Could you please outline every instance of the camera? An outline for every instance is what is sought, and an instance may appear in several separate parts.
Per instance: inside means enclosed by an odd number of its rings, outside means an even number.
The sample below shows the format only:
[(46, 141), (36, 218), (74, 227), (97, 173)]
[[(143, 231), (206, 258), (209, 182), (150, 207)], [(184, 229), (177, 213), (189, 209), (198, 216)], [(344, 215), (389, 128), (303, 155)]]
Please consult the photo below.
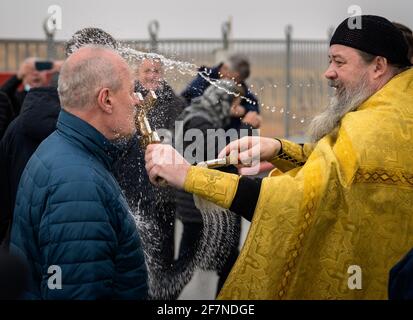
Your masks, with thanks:
[(53, 67), (53, 62), (51, 61), (36, 61), (35, 64), (35, 69), (39, 71), (51, 70)]

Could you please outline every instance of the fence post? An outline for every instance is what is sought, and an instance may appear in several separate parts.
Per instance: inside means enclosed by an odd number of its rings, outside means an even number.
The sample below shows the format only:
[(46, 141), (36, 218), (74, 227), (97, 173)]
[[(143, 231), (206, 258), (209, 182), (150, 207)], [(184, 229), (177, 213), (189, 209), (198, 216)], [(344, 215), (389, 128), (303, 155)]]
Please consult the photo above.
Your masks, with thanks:
[(44, 19), (43, 28), (46, 36), (47, 48), (47, 59), (50, 60), (54, 60), (56, 57), (56, 48), (54, 38), (55, 33), (56, 29), (54, 26), (50, 27), (49, 28), (48, 22), (48, 18)]
[(292, 48), (291, 43), (292, 33), (293, 29), (291, 25), (287, 25), (285, 30), (286, 38), (286, 101), (284, 113), (284, 120), (285, 138), (288, 138), (290, 135), (289, 121), (289, 117), (291, 106), (291, 89), (292, 91), (291, 84), (292, 86), (291, 79), (292, 57)]
[(223, 22), (221, 27), (223, 44), (223, 49), (224, 51), (228, 51), (230, 47), (231, 28), (232, 28), (231, 18), (229, 18), (228, 21)]
[(158, 50), (158, 38), (159, 26), (159, 22), (156, 20), (152, 20), (148, 25), (148, 30), (150, 38), (150, 48), (151, 52), (157, 52)]

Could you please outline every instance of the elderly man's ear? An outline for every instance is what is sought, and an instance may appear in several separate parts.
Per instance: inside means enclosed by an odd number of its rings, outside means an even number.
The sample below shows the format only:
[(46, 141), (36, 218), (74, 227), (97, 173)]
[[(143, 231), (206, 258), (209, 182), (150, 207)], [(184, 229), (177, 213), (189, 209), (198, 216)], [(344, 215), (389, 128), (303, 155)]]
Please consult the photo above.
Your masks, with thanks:
[(374, 72), (373, 79), (375, 80), (380, 78), (381, 77), (388, 71), (388, 67), (389, 67), (387, 59), (383, 57), (379, 56), (377, 56), (374, 61)]
[(107, 88), (103, 88), (99, 91), (97, 100), (99, 108), (104, 112), (110, 114), (112, 114), (113, 110), (112, 98), (110, 94), (110, 90)]

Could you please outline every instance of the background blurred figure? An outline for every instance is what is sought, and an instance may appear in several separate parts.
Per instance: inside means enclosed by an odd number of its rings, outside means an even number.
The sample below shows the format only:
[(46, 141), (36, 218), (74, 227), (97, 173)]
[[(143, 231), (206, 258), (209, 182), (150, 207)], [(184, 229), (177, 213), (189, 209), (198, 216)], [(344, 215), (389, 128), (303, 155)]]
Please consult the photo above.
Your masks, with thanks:
[(145, 99), (150, 90), (154, 91), (157, 97), (157, 100), (154, 106), (148, 111), (148, 119), (153, 129), (169, 129), (173, 128), (175, 119), (182, 111), (185, 104), (184, 100), (176, 95), (173, 90), (164, 78), (164, 68), (161, 60), (148, 55), (142, 59), (142, 60), (136, 69), (136, 82), (135, 91), (141, 93)]
[(57, 92), (57, 88), (53, 87), (39, 87), (31, 90), (27, 95), (23, 104), (21, 113), (9, 126), (3, 138), (0, 142), (0, 187), (1, 191), (0, 200), (0, 242), (7, 248), (9, 240), (9, 234), (13, 213), (18, 185), (24, 169), (28, 161), (39, 145), (45, 139), (55, 130), (57, 118), (60, 110), (60, 103)]
[[(47, 75), (48, 71), (45, 70), (41, 71), (37, 70), (36, 65), (36, 61), (39, 61), (39, 59), (34, 57), (30, 57), (25, 60), (21, 63), (20, 67), (16, 75), (13, 76), (4, 83), (0, 88), (1, 91), (5, 93), (8, 97), (11, 103), (11, 109), (7, 113), (8, 115), (7, 124), (11, 122), (15, 118), (19, 115), (24, 99), (28, 91), (32, 88), (42, 87), (47, 85), (48, 81)], [(19, 91), (18, 89), (21, 84), (23, 84), (23, 90)]]
[[(152, 299), (176, 299), (181, 289), (172, 279), (178, 275), (174, 267), (174, 238), (175, 216), (175, 198), (174, 191), (169, 188), (160, 188), (151, 184), (145, 170), (144, 151), (142, 144), (140, 132), (129, 142), (121, 142), (129, 144), (123, 148), (128, 149), (115, 165), (115, 175), (128, 201), (139, 228), (144, 228), (141, 233), (142, 241), (147, 258), (150, 286), (149, 294)], [(163, 64), (160, 60), (147, 55), (140, 62), (135, 71), (136, 80), (135, 85), (135, 91), (141, 93), (144, 98), (148, 97), (150, 90), (154, 91), (157, 97), (155, 104), (147, 113), (147, 117), (153, 130), (160, 129), (172, 129), (176, 118), (183, 110), (184, 102), (181, 98), (177, 97), (164, 78)]]
[(203, 76), (199, 74), (197, 76), (180, 95), (189, 103), (195, 98), (202, 95), (206, 89), (210, 86), (210, 82), (204, 78), (207, 78), (213, 81), (221, 78), (226, 79), (233, 80), (240, 85), (245, 93), (244, 97), (247, 99), (241, 99), (240, 107), (237, 115), (234, 115), (228, 127), (238, 129), (242, 126), (251, 126), (254, 128), (259, 128), (261, 124), (261, 118), (259, 115), (259, 105), (258, 100), (248, 88), (246, 81), (250, 74), (250, 64), (247, 58), (240, 54), (235, 54), (228, 57), (228, 59), (217, 66), (210, 68), (203, 66), (198, 70)]
[(0, 140), (1, 140), (12, 118), (13, 114), (13, 110), (12, 105), (9, 98), (8, 97), (5, 93), (0, 91)]
[[(191, 134), (192, 140), (179, 141), (180, 137), (185, 137), (185, 133), (191, 129), (199, 129), (204, 143), (200, 149), (196, 149), (191, 155), (185, 154), (187, 161), (196, 160), (197, 163), (216, 158), (221, 148), (231, 141), (225, 135), (225, 130), (218, 138), (208, 142), (209, 129), (227, 129), (231, 122), (231, 117), (236, 113), (241, 99), (225, 91), (240, 93), (241, 88), (236, 86), (232, 80), (219, 80), (218, 87), (209, 86), (202, 95), (192, 100), (191, 104), (184, 111), (178, 119), (176, 131), (177, 136), (174, 142), (176, 148), (185, 152), (188, 146), (194, 144), (197, 138)], [(178, 267), (183, 268), (192, 260), (196, 260), (196, 256), (205, 252), (200, 252), (200, 244), (204, 230), (207, 234), (213, 228), (215, 233), (220, 233), (215, 240), (211, 234), (206, 236), (210, 242), (217, 241), (212, 244), (215, 250), (223, 250), (212, 257), (200, 257), (206, 261), (219, 257), (221, 261), (212, 261), (206, 264), (219, 265), (217, 272), (219, 276), (217, 290), (219, 292), (239, 254), (238, 246), (240, 237), (241, 221), (239, 216), (233, 216), (232, 225), (226, 226), (222, 225), (220, 231), (216, 231), (214, 226), (204, 226), (202, 214), (196, 207), (193, 199), (193, 195), (184, 191), (177, 191), (177, 216), (182, 221), (183, 231), (180, 245)], [(237, 173), (237, 168), (230, 166), (220, 170), (232, 173)], [(187, 156), (195, 158), (188, 160)], [(237, 132), (237, 137), (241, 136)]]
[(404, 36), (409, 48), (408, 51), (408, 58), (413, 65), (413, 31), (408, 27), (400, 23), (394, 22), (393, 21), (393, 25), (394, 25), (400, 30), (401, 30)]

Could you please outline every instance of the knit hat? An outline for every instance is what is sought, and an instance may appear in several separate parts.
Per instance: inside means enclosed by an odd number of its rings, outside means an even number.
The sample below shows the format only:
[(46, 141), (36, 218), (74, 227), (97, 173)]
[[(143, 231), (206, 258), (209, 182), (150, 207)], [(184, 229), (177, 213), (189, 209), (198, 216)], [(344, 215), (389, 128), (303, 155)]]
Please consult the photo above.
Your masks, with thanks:
[[(411, 64), (408, 58), (408, 47), (401, 31), (397, 28), (388, 20), (380, 16), (368, 15), (346, 18), (336, 29), (330, 42), (330, 45), (338, 44), (354, 48), (373, 55), (385, 57), (391, 63), (403, 66), (410, 66)], [(361, 28), (359, 29), (357, 25), (353, 25), (353, 20), (361, 19)]]

